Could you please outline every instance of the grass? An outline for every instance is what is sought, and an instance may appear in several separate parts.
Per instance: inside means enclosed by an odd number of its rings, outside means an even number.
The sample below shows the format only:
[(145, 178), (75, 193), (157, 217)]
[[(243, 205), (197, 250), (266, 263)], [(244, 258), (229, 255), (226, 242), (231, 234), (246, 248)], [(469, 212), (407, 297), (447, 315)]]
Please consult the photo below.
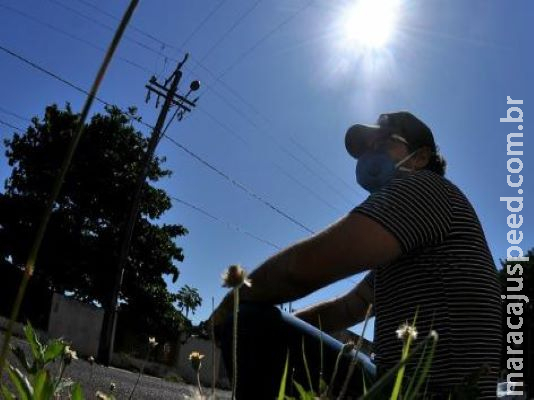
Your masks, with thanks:
[[(21, 347), (10, 348), (12, 353), (18, 361), (19, 367), (7, 362), (8, 376), (12, 388), (0, 383), (0, 392), (5, 400), (25, 399), (30, 400), (45, 400), (55, 398), (65, 395), (74, 400), (83, 400), (82, 387), (64, 376), (64, 372), (73, 360), (77, 358), (76, 354), (64, 340), (54, 339), (45, 344), (42, 343), (32, 326), (28, 323), (24, 328), (25, 337), (30, 349), (29, 357)], [(54, 374), (53, 368), (55, 364), (59, 364)]]
[[(420, 391), (427, 379), (438, 339), (437, 332), (431, 331), (414, 349), (412, 345), (417, 337), (416, 323), (417, 312), (412, 324), (402, 324), (396, 332), (398, 337), (403, 343), (401, 358), (397, 365), (386, 373), (377, 381), (368, 388), (364, 377), (362, 375), (364, 392), (360, 398), (365, 400), (389, 398), (393, 400), (414, 400), (425, 396)], [(319, 392), (315, 392), (313, 388), (313, 381), (308, 364), (303, 337), (301, 350), (305, 375), (309, 389), (305, 389), (302, 384), (293, 380), (289, 383), (295, 387), (298, 394), (297, 398), (286, 395), (286, 391), (288, 384), (289, 352), (288, 352), (280, 383), (277, 400), (328, 400), (333, 399), (342, 400), (346, 398), (349, 385), (358, 364), (358, 355), (363, 343), (363, 339), (373, 305), (369, 305), (365, 318), (362, 334), (355, 345), (344, 345), (341, 349), (337, 357), (332, 375), (327, 386), (323, 374), (323, 360), (322, 337), (320, 337), (321, 349), (320, 355)], [(237, 316), (239, 305), (238, 289), (244, 284), (250, 285), (251, 281), (247, 282), (246, 273), (241, 267), (231, 266), (224, 274), (224, 286), (231, 287), (234, 295), (233, 316), (232, 358), (233, 368), (232, 399), (235, 399), (237, 383)], [(343, 355), (348, 349), (352, 350), (352, 346), (354, 346), (354, 354), (349, 366), (341, 391), (336, 398), (333, 387), (339, 368), (340, 361)], [(408, 362), (412, 361), (417, 354), (420, 354), (415, 373), (409, 380), (405, 380), (405, 367)], [(389, 389), (392, 385), (394, 389)]]

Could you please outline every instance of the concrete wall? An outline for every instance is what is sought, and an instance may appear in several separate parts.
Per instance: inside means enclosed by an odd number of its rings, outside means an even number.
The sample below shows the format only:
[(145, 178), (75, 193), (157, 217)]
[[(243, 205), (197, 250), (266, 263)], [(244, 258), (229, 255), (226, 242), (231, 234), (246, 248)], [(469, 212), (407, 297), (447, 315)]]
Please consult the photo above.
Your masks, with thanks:
[(81, 355), (86, 356), (95, 356), (98, 351), (99, 342), (104, 314), (104, 310), (55, 293), (52, 299), (52, 303), (48, 327), (48, 332), (51, 337), (59, 338), (60, 337), (72, 343), (72, 348)]
[(202, 360), (202, 365), (200, 371), (200, 379), (202, 384), (208, 387), (210, 387), (212, 383), (213, 366), (215, 362), (216, 380), (217, 386), (227, 386), (229, 385), (222, 359), (220, 350), (216, 347), (214, 357), (212, 357), (212, 346), (211, 341), (194, 337), (191, 337), (186, 343), (181, 346), (178, 358), (178, 365), (177, 367), (179, 375), (188, 381), (193, 382), (196, 380), (196, 376), (189, 359), (190, 352), (196, 351), (199, 352), (205, 356)]

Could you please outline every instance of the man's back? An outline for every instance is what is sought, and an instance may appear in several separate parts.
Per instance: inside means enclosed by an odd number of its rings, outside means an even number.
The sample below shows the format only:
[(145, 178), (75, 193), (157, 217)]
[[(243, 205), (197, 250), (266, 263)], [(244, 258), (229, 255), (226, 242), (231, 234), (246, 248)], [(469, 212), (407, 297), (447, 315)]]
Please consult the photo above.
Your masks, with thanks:
[(416, 327), (422, 337), (432, 328), (440, 335), (431, 370), (431, 386), (433, 390), (447, 392), (469, 375), (475, 373), (485, 364), (494, 369), (491, 374), (486, 374), (479, 380), (480, 398), (494, 398), (501, 346), (501, 318), (500, 289), (493, 261), (477, 216), (469, 202), (458, 188), (446, 179), (430, 171), (419, 171), (394, 180), (381, 190), (375, 193), (354, 210), (374, 219), (391, 232), (401, 243), (403, 255), (393, 263), (378, 268), (366, 278), (374, 288), (376, 321), (375, 326), (376, 361), (379, 366), (387, 369), (399, 361), (402, 342), (396, 338), (395, 331), (402, 322), (412, 321), (417, 312)]

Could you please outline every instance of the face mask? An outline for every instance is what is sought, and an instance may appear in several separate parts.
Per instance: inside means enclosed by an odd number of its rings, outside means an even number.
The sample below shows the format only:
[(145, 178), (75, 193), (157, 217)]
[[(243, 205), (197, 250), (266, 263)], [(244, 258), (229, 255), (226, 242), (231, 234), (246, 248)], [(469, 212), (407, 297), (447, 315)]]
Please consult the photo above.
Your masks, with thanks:
[(397, 171), (410, 172), (413, 170), (402, 166), (407, 161), (417, 152), (415, 151), (396, 163), (391, 159), (387, 152), (378, 150), (376, 151), (371, 151), (362, 155), (359, 159), (356, 166), (356, 177), (358, 184), (371, 193), (375, 192), (384, 186), (395, 177)]

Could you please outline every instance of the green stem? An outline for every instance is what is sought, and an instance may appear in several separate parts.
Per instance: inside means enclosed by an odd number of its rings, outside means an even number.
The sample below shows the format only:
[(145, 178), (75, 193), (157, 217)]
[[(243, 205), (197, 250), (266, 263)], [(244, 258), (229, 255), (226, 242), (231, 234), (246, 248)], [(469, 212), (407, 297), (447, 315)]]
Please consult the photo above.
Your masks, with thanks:
[(63, 358), (60, 364), (59, 371), (54, 387), (54, 395), (56, 392), (57, 388), (59, 385), (63, 377), (63, 376), (66, 366), (66, 365)]
[(202, 396), (202, 390), (200, 380), (200, 367), (197, 371), (196, 375), (197, 383), (198, 388), (200, 397)]
[(307, 381), (308, 379), (308, 384), (310, 388), (310, 391), (313, 392), (313, 386), (310, 372), (307, 360), (305, 349), (305, 341), (303, 336), (302, 338), (302, 352), (304, 368), (306, 373)]
[(138, 375), (136, 382), (128, 398), (128, 400), (131, 400), (133, 397), (135, 391), (139, 383), (144, 370), (144, 367), (149, 358), (151, 350), (151, 345), (149, 345), (147, 353), (145, 359), (144, 359), (140, 369)]
[(337, 356), (333, 372), (328, 386), (327, 397), (330, 398), (333, 390), (333, 387), (338, 370), (340, 361), (342, 357), (343, 353), (343, 347), (342, 347)]
[[(404, 360), (400, 360), (396, 365), (385, 373), (369, 390), (365, 395), (358, 399), (373, 399), (380, 391), (384, 389), (386, 383), (392, 380), (394, 374), (396, 374), (400, 368), (406, 364), (411, 358), (425, 347), (431, 339), (434, 343), (438, 340), (436, 336), (429, 334), (424, 340), (417, 345), (413, 349)], [(426, 399), (426, 396), (422, 397)]]
[[(400, 368), (397, 374), (392, 393), (391, 400), (397, 400), (399, 396), (401, 389), (405, 371), (405, 363)], [(408, 356), (410, 347), (413, 340), (411, 334), (408, 334), (407, 338), (403, 346), (401, 357), (401, 361), (405, 361)], [(418, 306), (415, 313), (414, 319), (410, 326), (415, 331), (415, 324), (417, 319), (418, 313)]]
[(341, 391), (337, 399), (340, 400), (345, 396), (347, 390), (358, 360), (357, 357), (361, 347), (368, 323), (369, 318), (371, 314), (372, 308), (372, 304), (369, 304), (366, 314), (364, 324), (361, 335), (357, 343), (354, 356), (350, 363), (348, 372), (346, 377)]
[(55, 203), (59, 195), (65, 176), (70, 165), (76, 149), (83, 133), (86, 119), (100, 85), (115, 51), (137, 5), (140, 0), (131, 0), (131, 1), (117, 29), (96, 76), (81, 113), (77, 132), (72, 138), (68, 149), (59, 173), (56, 177), (52, 191), (46, 203), (45, 210), (41, 219), (35, 238), (28, 256), (22, 280), (18, 290), (15, 302), (12, 309), (0, 356), (0, 374), (4, 371), (5, 361), (13, 331), (14, 324), (18, 316), (28, 283), (35, 269), (35, 264), (44, 235)]
[[(394, 386), (391, 397), (391, 400), (397, 400), (400, 392), (405, 370), (405, 365), (403, 364), (400, 368), (397, 374)], [(405, 361), (407, 359), (412, 340), (411, 335), (408, 335), (402, 350), (401, 361)]]

